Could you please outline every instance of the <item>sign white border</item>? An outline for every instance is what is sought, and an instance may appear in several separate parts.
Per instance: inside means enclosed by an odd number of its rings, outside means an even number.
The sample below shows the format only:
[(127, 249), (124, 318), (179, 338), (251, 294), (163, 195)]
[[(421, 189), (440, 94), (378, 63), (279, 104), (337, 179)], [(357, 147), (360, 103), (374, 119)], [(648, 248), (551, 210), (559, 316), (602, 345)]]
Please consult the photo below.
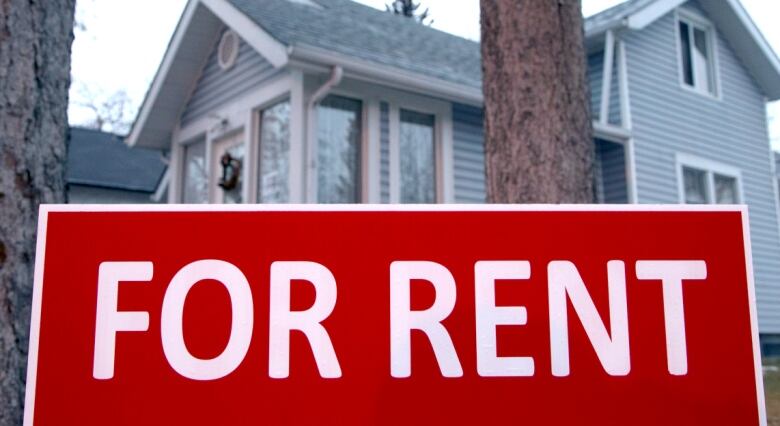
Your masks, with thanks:
[(24, 426), (33, 426), (42, 298), (48, 214), (52, 212), (257, 212), (441, 212), (736, 212), (741, 214), (742, 222), (752, 340), (753, 344), (754, 366), (759, 418), (759, 426), (766, 426), (767, 422), (757, 319), (757, 313), (748, 212), (747, 205), (687, 205), (637, 204), (619, 205), (597, 204), (565, 204), (555, 205), (533, 204), (366, 204), (275, 204), (271, 205), (251, 204), (226, 205), (221, 204), (42, 204), (39, 210), (29, 344), (24, 415)]

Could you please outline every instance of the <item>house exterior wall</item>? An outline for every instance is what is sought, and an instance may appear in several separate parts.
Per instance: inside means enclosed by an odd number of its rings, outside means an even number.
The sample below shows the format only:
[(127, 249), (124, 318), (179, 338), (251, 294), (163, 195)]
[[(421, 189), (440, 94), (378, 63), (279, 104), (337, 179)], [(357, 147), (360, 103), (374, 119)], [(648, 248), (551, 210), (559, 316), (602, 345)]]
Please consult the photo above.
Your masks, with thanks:
[(628, 191), (626, 177), (625, 149), (622, 144), (596, 139), (594, 143), (595, 153), (595, 163), (597, 202), (608, 204), (621, 204), (628, 203)]
[(380, 105), (380, 199), (381, 203), (389, 203), (390, 199), (390, 162), (389, 158), (390, 154), (389, 145), (389, 106), (387, 102), (381, 102)]
[[(642, 203), (676, 203), (680, 202), (676, 154), (681, 153), (738, 168), (741, 173), (742, 200), (749, 208), (760, 333), (780, 333), (780, 241), (777, 206), (774, 191), (764, 97), (755, 82), (737, 58), (726, 40), (717, 34), (717, 61), (720, 78), (719, 98), (696, 93), (681, 86), (678, 65), (676, 13), (669, 13), (641, 31), (632, 32), (625, 35), (635, 157), (638, 201)], [(693, 2), (684, 5), (705, 15)]]
[[(590, 98), (591, 116), (594, 121), (600, 119), (600, 108), (602, 92), (604, 50), (589, 53), (587, 57), (587, 77), (590, 89)], [(613, 60), (612, 74), (610, 82), (610, 94), (609, 103), (608, 124), (616, 125), (620, 125), (621, 120), (619, 102), (619, 83), (617, 71), (617, 61)]]
[(215, 109), (230, 102), (244, 93), (256, 87), (276, 73), (277, 69), (247, 43), (241, 40), (235, 64), (231, 68), (224, 70), (219, 66), (217, 54), (218, 48), (214, 46), (202, 71), (194, 90), (181, 115), (181, 123), (182, 127), (195, 120), (207, 115)]
[(459, 203), (482, 203), (486, 202), (484, 137), (483, 130), (483, 112), (482, 108), (453, 103), (453, 125), (454, 189), (455, 201)]

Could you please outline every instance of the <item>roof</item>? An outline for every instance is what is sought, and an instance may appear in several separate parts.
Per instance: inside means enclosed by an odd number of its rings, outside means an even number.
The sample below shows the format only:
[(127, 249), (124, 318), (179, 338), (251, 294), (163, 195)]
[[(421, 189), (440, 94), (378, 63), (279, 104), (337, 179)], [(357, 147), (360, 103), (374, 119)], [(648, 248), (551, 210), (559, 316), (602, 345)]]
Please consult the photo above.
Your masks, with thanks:
[(628, 0), (624, 2), (616, 5), (591, 16), (586, 19), (584, 25), (586, 33), (591, 34), (599, 31), (599, 29), (612, 27), (628, 16), (636, 12), (656, 0)]
[[(343, 66), (345, 76), (377, 82), (446, 99), (478, 105), (482, 102), (481, 85), (481, 55), (479, 43), (436, 30), (408, 19), (348, 0), (190, 0), (128, 138), (128, 144), (158, 147), (167, 146), (178, 117), (223, 22), (239, 33), (241, 37), (278, 68), (293, 62), (321, 66)], [(780, 61), (737, 0), (701, 1), (701, 6), (724, 35), (769, 99), (780, 99)], [(606, 31), (619, 29), (640, 30), (688, 0), (629, 0), (586, 19), (584, 24), (587, 40), (596, 44)]]
[(319, 7), (286, 0), (229, 0), (233, 5), (285, 46), (311, 46), (334, 51), (352, 57), (395, 67), (448, 81), (481, 89), (481, 60), (479, 43), (449, 34), (418, 23), (405, 17), (385, 12), (348, 0), (314, 0)]
[(82, 185), (153, 193), (166, 168), (162, 158), (162, 152), (158, 150), (139, 148), (130, 148), (124, 144), (122, 136), (97, 130), (77, 127), (71, 127), (70, 132), (66, 168), (66, 180), (68, 184)]

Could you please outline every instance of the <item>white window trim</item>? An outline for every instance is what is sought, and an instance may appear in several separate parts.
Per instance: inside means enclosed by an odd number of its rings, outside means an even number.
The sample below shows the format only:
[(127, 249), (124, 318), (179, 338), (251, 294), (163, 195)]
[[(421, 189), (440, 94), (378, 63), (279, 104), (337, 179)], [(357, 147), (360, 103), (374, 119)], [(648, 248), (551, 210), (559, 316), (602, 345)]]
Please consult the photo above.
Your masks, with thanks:
[[(208, 163), (209, 159), (209, 142), (205, 134), (201, 135), (197, 135), (185, 141), (181, 141), (173, 144), (172, 159), (170, 166), (172, 180), (170, 184), (168, 196), (168, 203), (184, 203), (184, 175), (186, 172), (185, 164), (184, 162), (187, 148), (191, 145), (198, 143), (204, 143), (204, 161)], [(210, 197), (208, 193), (206, 195), (206, 203), (210, 202)], [(210, 176), (206, 176), (207, 181), (210, 180)]]
[[(715, 27), (710, 20), (695, 11), (682, 7), (675, 10), (675, 23), (674, 27), (675, 39), (677, 51), (676, 58), (678, 69), (678, 80), (681, 88), (692, 93), (718, 100), (722, 100), (722, 88), (720, 80), (719, 50)], [(682, 59), (682, 49), (680, 33), (680, 22), (684, 22), (691, 27), (697, 27), (705, 32), (711, 62), (714, 94), (708, 90), (702, 90), (685, 83)], [(693, 40), (689, 38), (689, 43), (693, 43)]]
[(292, 164), (293, 160), (292, 145), (292, 124), (293, 118), (292, 97), (292, 93), (285, 93), (277, 97), (270, 99), (252, 109), (251, 113), (248, 118), (248, 122), (245, 128), (251, 128), (251, 136), (249, 140), (249, 149), (247, 152), (248, 157), (245, 176), (247, 184), (245, 187), (245, 199), (247, 203), (259, 203), (257, 196), (258, 184), (261, 175), (259, 159), (262, 141), (260, 140), (262, 131), (262, 113), (267, 109), (273, 107), (282, 102), (290, 102), (290, 141), (288, 141), (288, 160), (289, 164), (288, 169), (288, 203), (293, 201), (292, 189), (294, 188)]
[[(356, 100), (361, 102), (361, 133), (359, 151), (359, 195), (356, 204), (369, 203), (372, 198), (371, 190), (370, 161), (374, 143), (373, 139), (378, 138), (379, 127), (374, 128), (374, 122), (379, 123), (379, 109), (371, 106), (375, 101), (367, 94), (341, 86), (337, 86), (328, 91), (324, 98), (332, 95)], [(311, 175), (307, 180), (307, 190), (309, 202), (319, 203), (318, 194), (318, 170), (320, 166), (317, 155), (318, 145), (317, 134), (318, 128), (315, 124), (312, 130), (314, 134), (308, 137), (308, 148), (313, 155), (314, 167), (307, 168)], [(307, 112), (311, 114), (317, 114), (318, 103), (312, 110)]]
[[(361, 192), (360, 203), (381, 203), (381, 141), (381, 113), (380, 106), (382, 102), (388, 103), (389, 137), (389, 167), (390, 203), (394, 203), (393, 192), (398, 191), (395, 200), (400, 200), (400, 170), (392, 171), (400, 166), (398, 152), (399, 144), (400, 108), (435, 115), (436, 194), (436, 203), (454, 203), (454, 191), (452, 109), (452, 103), (355, 80), (344, 80), (327, 94), (341, 96), (359, 100), (363, 103), (363, 124), (361, 144)], [(310, 202), (317, 202), (317, 191), (316, 178), (308, 179), (307, 193)], [(312, 149), (311, 144), (316, 143), (316, 138), (310, 137), (308, 149)], [(316, 168), (311, 171), (316, 175)]]
[(715, 174), (730, 177), (736, 179), (737, 204), (744, 204), (744, 193), (742, 183), (742, 174), (739, 168), (711, 160), (682, 153), (676, 153), (676, 168), (678, 191), (678, 202), (685, 205), (685, 188), (683, 168), (687, 167), (705, 172), (707, 181), (707, 193), (709, 204), (716, 204), (714, 177)]
[(400, 203), (401, 184), (400, 151), (400, 113), (402, 109), (434, 116), (434, 148), (436, 199), (436, 203), (454, 203), (453, 184), (453, 141), (451, 108), (450, 104), (434, 100), (409, 98), (405, 99), (386, 100), (389, 107), (389, 203), (394, 204)]

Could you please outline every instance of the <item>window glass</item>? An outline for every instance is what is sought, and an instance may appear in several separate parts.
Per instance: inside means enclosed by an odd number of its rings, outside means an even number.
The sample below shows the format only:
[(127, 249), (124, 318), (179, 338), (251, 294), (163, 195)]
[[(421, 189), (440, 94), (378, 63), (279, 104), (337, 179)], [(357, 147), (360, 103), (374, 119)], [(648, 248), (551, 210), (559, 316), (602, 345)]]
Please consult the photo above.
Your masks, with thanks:
[(289, 201), (289, 149), (290, 127), (290, 101), (283, 101), (262, 111), (260, 124), (259, 165), (257, 202), (262, 203), (285, 203)]
[(400, 170), (401, 174), (400, 191), (400, 202), (405, 203), (434, 203), (436, 199), (435, 164), (435, 150), (434, 125), (435, 119), (433, 115), (419, 113), (401, 109), (400, 114)]
[(736, 204), (739, 202), (737, 188), (737, 180), (733, 177), (716, 174), (714, 175), (715, 199), (717, 204)]
[(711, 69), (706, 34), (703, 30), (694, 27), (693, 31), (694, 45), (692, 57), (693, 57), (695, 76), (695, 84), (697, 88), (704, 91), (713, 92), (711, 75)]
[(187, 203), (207, 203), (208, 199), (208, 177), (205, 158), (205, 139), (197, 142), (186, 145), (184, 149), (184, 170), (183, 181), (182, 202)]
[(354, 203), (360, 201), (360, 150), (362, 123), (362, 105), (360, 101), (338, 96), (327, 96), (319, 105), (317, 112), (318, 133), (317, 162), (318, 190), (318, 202), (323, 203)]
[(681, 21), (679, 25), (680, 43), (682, 59), (681, 57), (683, 77), (685, 84), (693, 86), (694, 85), (692, 65), (691, 56), (689, 27), (687, 23)]
[(707, 175), (705, 171), (684, 167), (683, 172), (685, 203), (688, 204), (707, 204), (709, 201), (707, 186)]
[(679, 29), (682, 78), (685, 84), (705, 93), (715, 94), (714, 66), (711, 48), (707, 30), (683, 21), (679, 21)]

